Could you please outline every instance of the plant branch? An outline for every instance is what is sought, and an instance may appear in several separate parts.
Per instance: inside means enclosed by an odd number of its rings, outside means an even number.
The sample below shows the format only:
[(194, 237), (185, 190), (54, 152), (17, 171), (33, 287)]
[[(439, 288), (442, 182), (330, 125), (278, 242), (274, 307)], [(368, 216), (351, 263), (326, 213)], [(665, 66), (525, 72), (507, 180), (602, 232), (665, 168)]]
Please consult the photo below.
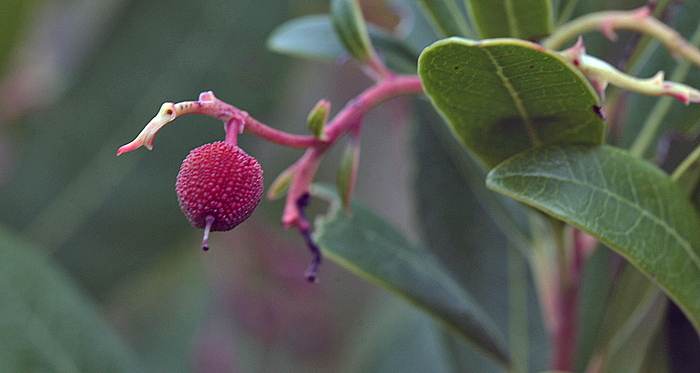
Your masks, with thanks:
[(348, 103), (327, 125), (324, 133), (328, 142), (332, 142), (347, 131), (371, 109), (383, 102), (396, 97), (404, 95), (412, 95), (421, 94), (423, 90), (422, 84), (418, 76), (414, 75), (392, 75), (370, 87)]
[(580, 70), (583, 74), (587, 76), (598, 92), (602, 99), (606, 88), (609, 83), (625, 89), (652, 96), (670, 96), (679, 100), (685, 104), (692, 102), (696, 103), (700, 102), (700, 91), (689, 86), (679, 83), (664, 80), (664, 74), (661, 70), (653, 78), (643, 79), (637, 78), (626, 74), (618, 70), (606, 62), (586, 54), (582, 39), (580, 37), (578, 42), (570, 48), (559, 53), (564, 58)]
[(561, 49), (568, 40), (574, 39), (587, 32), (594, 31), (600, 31), (611, 40), (616, 40), (615, 30), (622, 29), (633, 30), (650, 36), (660, 41), (668, 50), (700, 67), (700, 51), (687, 42), (678, 32), (650, 15), (653, 9), (649, 6), (645, 6), (632, 11), (608, 11), (589, 14), (562, 25), (543, 42), (543, 46), (552, 50)]
[(384, 101), (403, 95), (413, 95), (422, 93), (423, 89), (419, 77), (414, 75), (391, 75), (376, 83), (347, 104), (324, 128), (323, 136), (324, 140), (310, 147), (305, 154), (293, 167), (294, 176), (287, 197), (282, 222), (285, 227), (293, 226), (298, 223), (301, 213), (297, 207), (297, 202), (299, 198), (308, 192), (320, 160), (331, 145), (342, 135), (351, 131), (359, 132), (362, 121), (367, 112)]
[[(277, 197), (288, 186), (289, 188), (281, 223), (286, 227), (295, 226), (305, 238), (308, 246), (314, 255), (313, 263), (306, 273), (306, 278), (312, 282), (316, 280), (316, 273), (321, 261), (321, 252), (311, 239), (310, 227), (303, 211), (308, 204), (309, 190), (319, 165), (325, 153), (343, 134), (350, 133), (354, 138), (354, 142), (359, 144), (359, 134), (364, 116), (372, 108), (389, 99), (404, 95), (415, 95), (423, 92), (422, 83), (417, 75), (398, 75), (388, 72), (378, 77), (378, 81), (352, 100), (324, 127), (326, 113), (321, 113), (320, 123), (312, 124), (313, 136), (294, 135), (274, 129), (252, 118), (248, 113), (220, 100), (211, 92), (201, 92), (198, 101), (186, 101), (175, 104), (169, 102), (162, 105), (157, 115), (150, 121), (133, 141), (119, 148), (116, 155), (135, 150), (142, 146), (152, 150), (155, 137), (159, 130), (179, 116), (186, 114), (202, 114), (222, 120), (225, 125), (227, 143), (237, 145), (237, 136), (245, 130), (269, 141), (286, 146), (307, 149), (304, 155), (278, 177), (269, 191), (270, 197)], [(346, 192), (349, 200), (355, 175), (350, 174)], [(323, 111), (330, 109), (330, 103), (322, 101)], [(352, 174), (357, 169), (350, 169)], [(319, 110), (317, 106), (312, 112)]]
[(131, 142), (119, 148), (117, 155), (137, 149), (142, 146), (152, 150), (156, 134), (166, 125), (180, 116), (187, 114), (197, 114), (206, 115), (221, 120), (225, 123), (227, 136), (226, 141), (235, 145), (237, 135), (245, 130), (274, 143), (297, 148), (306, 148), (321, 144), (322, 141), (312, 136), (293, 135), (272, 128), (257, 121), (246, 112), (215, 97), (211, 91), (201, 93), (198, 101), (186, 101), (175, 104), (168, 102), (163, 104), (158, 113), (144, 128), (138, 136)]
[[(657, 136), (657, 133), (663, 122), (663, 119), (671, 108), (672, 101), (667, 99), (662, 99), (657, 101), (645, 121), (642, 127), (630, 148), (631, 153), (641, 157), (645, 154)], [(671, 79), (675, 81), (683, 81), (689, 73), (690, 65), (689, 61), (680, 61), (671, 74)], [(692, 45), (696, 45), (700, 44), (700, 24), (695, 30), (690, 41)]]

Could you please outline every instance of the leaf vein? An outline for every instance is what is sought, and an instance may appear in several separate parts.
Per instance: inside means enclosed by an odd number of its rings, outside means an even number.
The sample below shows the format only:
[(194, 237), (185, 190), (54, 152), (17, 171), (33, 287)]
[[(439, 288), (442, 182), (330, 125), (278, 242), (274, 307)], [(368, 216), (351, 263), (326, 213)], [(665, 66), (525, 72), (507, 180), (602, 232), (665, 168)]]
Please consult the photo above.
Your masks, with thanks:
[(540, 146), (542, 142), (535, 130), (530, 117), (520, 98), (518, 93), (511, 83), (509, 78), (504, 74), (502, 66), (487, 48), (482, 49), (496, 69), (496, 73), (508, 91), (515, 106), (524, 123), (529, 138), (533, 145), (534, 146)]
[[(645, 208), (636, 201), (631, 200), (624, 197), (609, 190), (588, 182), (571, 178), (569, 179), (555, 175), (529, 174), (522, 173), (516, 176), (525, 178), (529, 177), (538, 178), (544, 177), (562, 183), (568, 182), (577, 185), (584, 186), (627, 205), (633, 209), (639, 211), (639, 213), (650, 220), (656, 225), (664, 229), (667, 234), (675, 239), (680, 245), (698, 269), (700, 271), (700, 259), (693, 249), (689, 242), (674, 228), (664, 221), (661, 218)], [(511, 178), (516, 175), (510, 175)], [(507, 178), (508, 176), (502, 177)]]

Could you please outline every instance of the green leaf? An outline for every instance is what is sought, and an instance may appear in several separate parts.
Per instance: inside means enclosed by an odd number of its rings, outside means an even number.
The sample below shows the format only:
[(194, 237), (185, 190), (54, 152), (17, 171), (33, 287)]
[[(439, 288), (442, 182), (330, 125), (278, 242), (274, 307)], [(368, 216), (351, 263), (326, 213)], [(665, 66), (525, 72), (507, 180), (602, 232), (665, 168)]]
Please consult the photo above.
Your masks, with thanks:
[(454, 0), (420, 0), (419, 2), (427, 16), (429, 17), (436, 29), (442, 37), (456, 36), (467, 37), (473, 36), (468, 23), (462, 11)]
[(427, 251), (410, 244), (402, 234), (365, 208), (356, 204), (352, 207), (353, 217), (349, 218), (342, 208), (337, 193), (326, 187), (315, 186), (314, 193), (332, 200), (330, 211), (324, 218), (317, 218), (315, 240), (328, 257), (362, 276), (391, 290), (433, 315), (480, 348), (498, 362), (507, 365), (509, 360), (503, 337), (493, 321), (440, 263)]
[[(337, 59), (347, 52), (337, 35), (331, 20), (328, 15), (311, 15), (297, 18), (283, 24), (274, 30), (267, 41), (267, 45), (271, 50), (282, 53), (304, 58), (327, 59)], [(394, 36), (369, 24), (368, 31), (372, 42), (376, 47), (381, 49), (389, 67), (407, 73), (414, 73), (418, 54), (401, 41), (397, 40)]]
[(40, 371), (75, 372), (82, 371), (119, 372), (135, 370), (135, 360), (130, 350), (109, 327), (100, 316), (98, 309), (68, 277), (56, 268), (30, 244), (9, 235), (6, 231), (0, 229), (0, 321), (0, 372)]
[(334, 31), (331, 21), (327, 15), (311, 15), (294, 19), (283, 24), (274, 30), (267, 41), (267, 45), (271, 50), (282, 53), (305, 57), (325, 59), (336, 59), (346, 51)]
[[(487, 172), (450, 131), (436, 112), (427, 107), (428, 103), (418, 102), (418, 114), (421, 124), (416, 130), (414, 149), (417, 167), (416, 180), (416, 190), (420, 216), (428, 244), (437, 253), (441, 249), (458, 251), (459, 258), (465, 259), (462, 253), (468, 248), (470, 253), (474, 253), (474, 247), (481, 247), (484, 253), (493, 254), (491, 245), (495, 245), (499, 251), (498, 258), (502, 258), (503, 242), (495, 242), (493, 235), (497, 234), (495, 229), (496, 225), (506, 237), (508, 241), (522, 252), (528, 258), (532, 243), (527, 209), (512, 199), (488, 189), (484, 183)], [(461, 250), (452, 241), (450, 245), (445, 245), (441, 242), (450, 237), (443, 232), (446, 227), (461, 241), (469, 237)], [(465, 220), (469, 229), (474, 229), (474, 234), (465, 235)], [(454, 209), (454, 205), (469, 206), (475, 205), (470, 209)], [(427, 234), (429, 230), (434, 230), (434, 235)], [(486, 229), (495, 233), (484, 234)], [(492, 294), (488, 294), (489, 299), (493, 299)], [(477, 262), (484, 258), (475, 258)], [(467, 284), (473, 284), (470, 278)], [(484, 219), (485, 215), (492, 219)], [(453, 262), (450, 258), (445, 262)], [(483, 291), (482, 286), (476, 285)]]
[(424, 50), (419, 59), (419, 73), (427, 95), (446, 120), (457, 137), (479, 158), (488, 166), (492, 167), (511, 156), (533, 147), (554, 143), (583, 143), (598, 144), (602, 142), (605, 123), (596, 111), (600, 104), (596, 93), (580, 72), (556, 55), (533, 43), (511, 39), (500, 39), (477, 42), (458, 38), (450, 38), (435, 43)]
[(700, 323), (700, 234), (700, 218), (683, 191), (664, 173), (653, 165), (635, 157), (620, 149), (605, 145), (597, 146), (572, 145), (568, 146), (552, 146), (534, 149), (515, 156), (493, 169), (487, 177), (487, 185), (491, 188), (535, 207), (591, 234), (622, 255), (660, 286), (686, 314), (697, 330)]
[(479, 33), (482, 38), (510, 37), (529, 40), (545, 36), (550, 33), (552, 24), (552, 12), (550, 0), (469, 0), (468, 3), (472, 17)]
[(372, 59), (374, 54), (368, 34), (367, 29), (359, 4), (357, 0), (332, 0), (330, 6), (330, 13), (332, 21), (338, 36), (347, 50), (357, 60), (363, 62), (368, 62)]
[(528, 314), (529, 302), (528, 300), (530, 280), (527, 263), (523, 257), (512, 248), (507, 251), (508, 283), (508, 315), (510, 354), (513, 362), (513, 372), (527, 372), (530, 358), (529, 353), (529, 346), (530, 338)]

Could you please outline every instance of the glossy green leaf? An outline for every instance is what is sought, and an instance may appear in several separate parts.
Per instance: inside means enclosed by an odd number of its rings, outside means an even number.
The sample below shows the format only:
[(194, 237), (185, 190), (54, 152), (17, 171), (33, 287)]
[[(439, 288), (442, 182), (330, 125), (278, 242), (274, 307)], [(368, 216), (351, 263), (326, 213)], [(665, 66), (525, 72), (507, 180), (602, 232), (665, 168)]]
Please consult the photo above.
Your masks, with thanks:
[(479, 33), (482, 38), (510, 37), (529, 40), (542, 37), (547, 35), (551, 32), (552, 18), (551, 2), (547, 0), (469, 0), (468, 3), (473, 20)]
[(131, 352), (101, 317), (98, 309), (69, 278), (55, 267), (31, 245), (17, 238), (12, 237), (4, 230), (0, 230), (0, 321), (0, 372), (77, 372), (81, 371), (118, 372), (135, 370), (135, 360)]
[(596, 110), (600, 105), (597, 95), (582, 74), (558, 56), (533, 43), (511, 39), (500, 39), (477, 42), (458, 38), (450, 38), (435, 43), (424, 50), (419, 59), (419, 72), (425, 91), (462, 143), (488, 166), (492, 167), (513, 155), (533, 147), (554, 143), (583, 143), (598, 144), (602, 142), (605, 123)]
[(611, 146), (556, 145), (531, 150), (515, 156), (496, 167), (488, 175), (487, 184), (490, 188), (515, 198), (590, 233), (626, 258), (660, 286), (683, 310), (697, 330), (700, 323), (700, 265), (700, 218), (683, 191), (664, 173), (653, 165), (637, 158), (622, 150)]
[(343, 54), (345, 49), (335, 33), (331, 21), (327, 15), (311, 15), (294, 19), (283, 24), (274, 30), (267, 41), (267, 46), (272, 50), (277, 52), (306, 57), (326, 59), (334, 59)]
[(359, 5), (358, 0), (332, 0), (330, 6), (330, 14), (337, 34), (347, 51), (357, 60), (363, 62), (369, 62), (373, 57), (373, 49), (368, 34), (366, 25)]
[(409, 243), (400, 232), (366, 209), (356, 204), (352, 208), (353, 215), (351, 219), (341, 207), (340, 197), (328, 188), (316, 186), (314, 193), (332, 200), (329, 213), (324, 217), (317, 219), (315, 239), (326, 256), (364, 277), (402, 296), (448, 325), (463, 337), (472, 342), (497, 361), (507, 365), (508, 361), (507, 349), (503, 338), (495, 323), (489, 316), (430, 253)]
[[(297, 18), (283, 24), (274, 30), (267, 41), (267, 46), (274, 51), (299, 57), (321, 59), (336, 59), (348, 52), (338, 37), (329, 15), (311, 15)], [(399, 71), (410, 73), (414, 73), (418, 54), (402, 42), (398, 40), (392, 35), (376, 27), (368, 26), (368, 30), (372, 43), (381, 50), (388, 66)]]
[(462, 11), (459, 7), (455, 0), (420, 0), (419, 2), (427, 16), (429, 17), (439, 34), (443, 37), (457, 36), (466, 37), (472, 37), (470, 27)]

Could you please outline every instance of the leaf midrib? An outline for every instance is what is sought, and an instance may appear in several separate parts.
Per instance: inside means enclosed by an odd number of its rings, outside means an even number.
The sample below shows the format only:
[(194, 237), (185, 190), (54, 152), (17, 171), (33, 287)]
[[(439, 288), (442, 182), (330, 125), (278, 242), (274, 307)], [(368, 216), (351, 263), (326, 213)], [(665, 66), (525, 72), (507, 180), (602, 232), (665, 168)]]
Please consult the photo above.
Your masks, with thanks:
[(518, 113), (524, 122), (524, 126), (526, 130), (533, 147), (541, 146), (543, 142), (539, 137), (533, 126), (532, 121), (516, 89), (512, 85), (508, 77), (502, 72), (502, 67), (488, 49), (489, 48), (481, 48), (488, 57), (492, 64), (496, 68), (496, 73), (508, 91), (518, 112)]

